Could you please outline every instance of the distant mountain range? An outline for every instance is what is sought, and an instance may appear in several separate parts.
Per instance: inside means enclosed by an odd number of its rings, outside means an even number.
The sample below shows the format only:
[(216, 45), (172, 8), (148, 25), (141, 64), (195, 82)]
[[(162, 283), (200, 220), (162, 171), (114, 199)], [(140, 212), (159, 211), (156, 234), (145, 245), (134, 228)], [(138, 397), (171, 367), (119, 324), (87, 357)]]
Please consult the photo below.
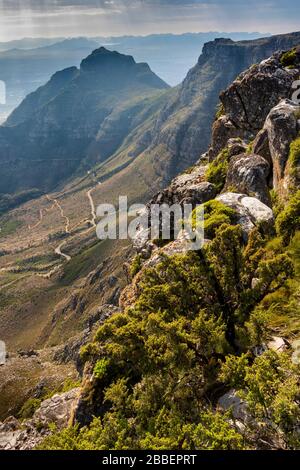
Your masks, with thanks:
[(0, 80), (5, 80), (7, 87), (7, 106), (0, 105), (0, 122), (19, 104), (25, 96), (40, 86), (45, 84), (56, 71), (72, 66), (79, 66), (82, 59), (95, 49), (103, 45), (108, 49), (131, 55), (139, 62), (147, 62), (155, 73), (170, 85), (176, 85), (184, 79), (188, 71), (196, 62), (205, 42), (211, 41), (217, 37), (230, 37), (235, 40), (252, 39), (263, 36), (259, 33), (232, 33), (213, 32), (209, 33), (191, 33), (180, 35), (166, 34), (162, 35), (113, 37), (75, 38), (68, 39), (64, 38), (27, 38), (0, 44)]
[(146, 63), (139, 64), (131, 57), (102, 48), (96, 50), (82, 61), (80, 68), (72, 67), (55, 74), (47, 84), (28, 96), (0, 129), (0, 161), (1, 165), (0, 184), (2, 194), (38, 190), (43, 192), (57, 189), (73, 178), (81, 177), (91, 170), (104, 182), (103, 189), (108, 187), (110, 195), (127, 194), (129, 182), (134, 180), (140, 175), (138, 187), (132, 186), (130, 190), (133, 199), (143, 199), (168, 183), (170, 179), (196, 161), (209, 143), (211, 123), (214, 117), (219, 94), (239, 73), (250, 65), (270, 56), (275, 50), (291, 48), (300, 42), (300, 32), (249, 41), (235, 42), (229, 39), (218, 39), (206, 44), (196, 66), (192, 68), (180, 86), (171, 88), (155, 74)]

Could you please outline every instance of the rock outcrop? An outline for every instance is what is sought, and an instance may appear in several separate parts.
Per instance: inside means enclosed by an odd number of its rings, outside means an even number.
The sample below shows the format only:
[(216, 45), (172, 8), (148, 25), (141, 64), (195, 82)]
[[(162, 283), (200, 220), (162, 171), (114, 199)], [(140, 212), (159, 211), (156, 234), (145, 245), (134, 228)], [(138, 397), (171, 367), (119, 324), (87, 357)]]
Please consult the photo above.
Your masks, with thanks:
[(230, 137), (239, 137), (249, 141), (256, 137), (257, 133), (264, 127), (267, 118), (271, 110), (283, 99), (290, 99), (293, 93), (292, 84), (296, 81), (299, 74), (299, 68), (287, 69), (281, 62), (282, 52), (278, 52), (268, 59), (261, 62), (242, 73), (225, 91), (221, 93), (220, 98), (224, 111), (224, 115), (219, 118), (213, 125), (213, 134), (212, 143), (209, 153), (210, 160), (215, 158), (221, 149), (225, 147), (227, 142)]
[(225, 190), (230, 190), (231, 187), (238, 192), (240, 192), (253, 195), (264, 203), (270, 206), (270, 200), (269, 189), (267, 185), (267, 182), (270, 171), (270, 165), (264, 158), (259, 155), (251, 154), (242, 154), (231, 158), (227, 175), (225, 187)]
[[(194, 206), (204, 203), (215, 198), (236, 212), (236, 222), (242, 226), (245, 241), (253, 227), (259, 227), (269, 234), (274, 228), (274, 217), (270, 192), (273, 188), (281, 198), (288, 190), (290, 173), (288, 160), (291, 142), (296, 138), (300, 129), (299, 124), (300, 106), (289, 99), (293, 92), (293, 83), (300, 72), (300, 62), (297, 55), (293, 69), (285, 67), (282, 59), (284, 52), (276, 52), (273, 56), (251, 67), (240, 75), (219, 97), (225, 113), (217, 119), (213, 127), (212, 141), (209, 150), (191, 170), (174, 179), (166, 189), (159, 192), (148, 204), (148, 218), (151, 204), (167, 205), (190, 203)], [(152, 265), (158, 262), (162, 254), (185, 252), (187, 247), (183, 240), (176, 240), (160, 250), (149, 238), (150, 231), (147, 227), (143, 227), (136, 233), (135, 246), (145, 258), (152, 258), (145, 264)], [(222, 194), (217, 195), (218, 191), (213, 183), (208, 182), (206, 177), (209, 167), (204, 160), (208, 158), (210, 164), (225, 148), (228, 164), (225, 183)], [(224, 43), (216, 41), (216, 47), (223, 47)]]
[(235, 211), (237, 216), (237, 222), (242, 228), (246, 240), (250, 232), (256, 227), (263, 227), (266, 232), (270, 232), (274, 225), (274, 215), (272, 209), (263, 203), (258, 199), (254, 197), (250, 197), (244, 194), (232, 193), (228, 192), (218, 196), (216, 199), (217, 200)]
[(13, 417), (7, 418), (4, 423), (0, 423), (0, 450), (28, 450), (32, 449), (36, 446), (50, 433), (49, 426), (51, 424), (55, 425), (58, 430), (67, 426), (70, 422), (73, 410), (77, 402), (79, 393), (79, 389), (77, 388), (60, 395), (55, 395), (51, 398), (42, 402), (40, 408), (36, 411), (31, 419), (21, 423)]
[[(299, 122), (300, 105), (293, 102), (287, 99), (283, 100), (271, 110), (265, 122), (264, 129), (267, 132), (269, 148), (273, 169), (273, 188), (280, 191), (281, 195), (285, 195), (288, 191), (289, 175), (288, 161), (290, 149), (290, 145), (296, 138), (300, 130), (300, 120)], [(300, 62), (299, 64), (298, 71), (300, 70)]]
[(182, 174), (173, 180), (168, 188), (159, 192), (150, 202), (150, 204), (167, 204), (171, 206), (174, 204), (190, 204), (195, 205), (204, 203), (216, 196), (216, 191), (213, 185), (205, 180), (205, 173), (208, 168), (204, 164), (199, 166), (196, 166), (188, 172)]
[(291, 143), (295, 140), (300, 130), (299, 121), (300, 105), (291, 100), (293, 93), (293, 83), (297, 80), (300, 70), (300, 54), (296, 55), (294, 67), (285, 67), (283, 60), (283, 52), (277, 52), (271, 57), (245, 71), (234, 81), (232, 85), (221, 94), (220, 98), (225, 113), (214, 123), (212, 141), (208, 154), (210, 161), (214, 160), (223, 148), (227, 146), (231, 139), (238, 138), (248, 143), (250, 152), (242, 153), (230, 161), (225, 190), (233, 187), (237, 190), (257, 197), (263, 202), (270, 205), (269, 189), (274, 188), (283, 199), (287, 193), (290, 180), (290, 170), (288, 161)]

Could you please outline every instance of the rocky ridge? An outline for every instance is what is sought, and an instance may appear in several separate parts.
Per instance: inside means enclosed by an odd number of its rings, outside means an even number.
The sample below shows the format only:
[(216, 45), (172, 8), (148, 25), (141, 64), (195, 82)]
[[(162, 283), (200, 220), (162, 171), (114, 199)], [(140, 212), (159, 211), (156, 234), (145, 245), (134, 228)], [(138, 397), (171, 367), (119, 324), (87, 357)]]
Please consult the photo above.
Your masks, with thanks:
[[(299, 65), (300, 50), (298, 50), (294, 68), (286, 67), (280, 62), (284, 52), (279, 52), (244, 72), (219, 96), (224, 112), (213, 124), (212, 141), (208, 151), (200, 158), (199, 163), (188, 172), (181, 175), (173, 180), (168, 188), (161, 191), (151, 200), (150, 204), (164, 204), (184, 203), (201, 204), (215, 198), (236, 211), (239, 216), (239, 222), (247, 233), (255, 226), (265, 221), (269, 227), (274, 223), (270, 191), (275, 190), (284, 201), (294, 185), (296, 188), (299, 183), (298, 176), (299, 168), (292, 172), (288, 160), (291, 144), (299, 134), (300, 126), (300, 105), (291, 100), (293, 93), (293, 84), (299, 76), (300, 64)], [(221, 194), (217, 195), (219, 191), (214, 184), (208, 181), (206, 176), (209, 165), (217, 161), (217, 157), (225, 149), (227, 153), (227, 164), (226, 173)], [(145, 234), (138, 234), (135, 241), (136, 247), (145, 249)]]

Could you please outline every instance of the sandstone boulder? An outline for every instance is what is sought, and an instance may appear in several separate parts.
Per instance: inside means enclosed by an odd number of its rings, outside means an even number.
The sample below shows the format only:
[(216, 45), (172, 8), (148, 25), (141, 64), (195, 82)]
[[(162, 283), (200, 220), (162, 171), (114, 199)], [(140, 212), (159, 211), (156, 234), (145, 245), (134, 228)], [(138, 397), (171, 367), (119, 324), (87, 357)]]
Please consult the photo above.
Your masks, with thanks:
[(230, 161), (225, 186), (225, 191), (232, 187), (239, 192), (254, 196), (265, 204), (270, 205), (270, 198), (267, 183), (267, 179), (270, 171), (270, 167), (267, 161), (262, 157), (258, 155), (245, 153), (233, 157)]
[(274, 223), (274, 215), (272, 209), (256, 198), (241, 194), (228, 192), (220, 195), (216, 199), (225, 205), (235, 210), (237, 215), (237, 223), (241, 225), (245, 240), (247, 240), (249, 233), (257, 226), (261, 226), (267, 232), (273, 229)]
[(297, 117), (300, 111), (300, 106), (289, 100), (283, 100), (271, 110), (265, 122), (264, 129), (267, 133), (270, 153), (272, 162), (273, 172), (273, 186), (280, 194), (284, 194), (287, 190), (288, 182), (288, 174), (289, 170), (287, 166), (291, 142), (296, 139), (299, 129)]

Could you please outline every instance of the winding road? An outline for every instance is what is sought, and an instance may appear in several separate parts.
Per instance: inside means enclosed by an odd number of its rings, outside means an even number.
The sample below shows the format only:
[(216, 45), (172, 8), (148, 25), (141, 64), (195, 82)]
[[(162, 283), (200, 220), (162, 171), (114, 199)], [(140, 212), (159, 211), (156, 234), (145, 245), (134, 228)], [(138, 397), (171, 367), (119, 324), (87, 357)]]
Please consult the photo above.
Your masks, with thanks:
[[(89, 222), (94, 229), (97, 226), (96, 221), (97, 218), (95, 204), (93, 199), (92, 194), (96, 187), (102, 183), (98, 182), (97, 181), (97, 185), (86, 192), (87, 197), (90, 205), (91, 219), (85, 219), (78, 224), (72, 229), (74, 229), (84, 223)], [(71, 234), (70, 226), (70, 222), (69, 217), (65, 216), (64, 211), (62, 207), (56, 199), (52, 200), (59, 210), (60, 210), (61, 216), (65, 221), (65, 233), (69, 235)], [(68, 262), (72, 259), (71, 256), (63, 252), (62, 248), (66, 245), (67, 241), (63, 241), (59, 246), (54, 249), (55, 253), (63, 258)], [(51, 198), (47, 196), (50, 202)]]
[[(59, 211), (61, 216), (65, 221), (65, 225), (64, 230), (66, 235), (72, 235), (72, 232), (70, 228), (70, 222), (69, 218), (65, 215), (64, 211), (61, 205), (57, 199), (52, 198), (48, 195), (46, 195), (48, 201), (52, 204), (50, 208), (40, 209), (39, 214), (39, 219), (37, 223), (32, 226), (28, 226), (28, 229), (31, 230), (38, 227), (42, 222), (46, 213), (49, 212), (56, 207)], [(90, 207), (91, 219), (84, 219), (72, 228), (72, 230), (84, 224), (88, 223), (94, 228), (97, 226), (96, 221), (97, 217), (95, 203), (93, 199), (92, 194), (96, 187), (102, 184), (98, 181), (96, 185), (85, 193), (89, 201)], [(59, 256), (68, 262), (72, 259), (70, 255), (67, 254), (62, 251), (63, 247), (67, 244), (67, 240), (63, 240), (54, 250), (55, 254)], [(56, 272), (59, 270), (62, 265), (60, 265), (53, 268), (47, 273), (42, 274), (40, 273), (33, 273), (41, 277), (48, 279)], [(13, 271), (14, 267), (12, 266), (6, 266), (8, 267), (1, 268), (0, 272), (8, 272)], [(0, 290), (13, 284), (19, 280), (16, 279), (3, 286), (0, 286)], [(92, 228), (88, 228), (85, 232), (89, 232)]]
[(97, 216), (96, 215), (96, 211), (94, 201), (92, 197), (92, 192), (97, 188), (92, 188), (86, 193), (90, 203), (91, 208), (91, 212), (92, 218), (90, 221), (93, 227), (96, 227), (96, 220)]

